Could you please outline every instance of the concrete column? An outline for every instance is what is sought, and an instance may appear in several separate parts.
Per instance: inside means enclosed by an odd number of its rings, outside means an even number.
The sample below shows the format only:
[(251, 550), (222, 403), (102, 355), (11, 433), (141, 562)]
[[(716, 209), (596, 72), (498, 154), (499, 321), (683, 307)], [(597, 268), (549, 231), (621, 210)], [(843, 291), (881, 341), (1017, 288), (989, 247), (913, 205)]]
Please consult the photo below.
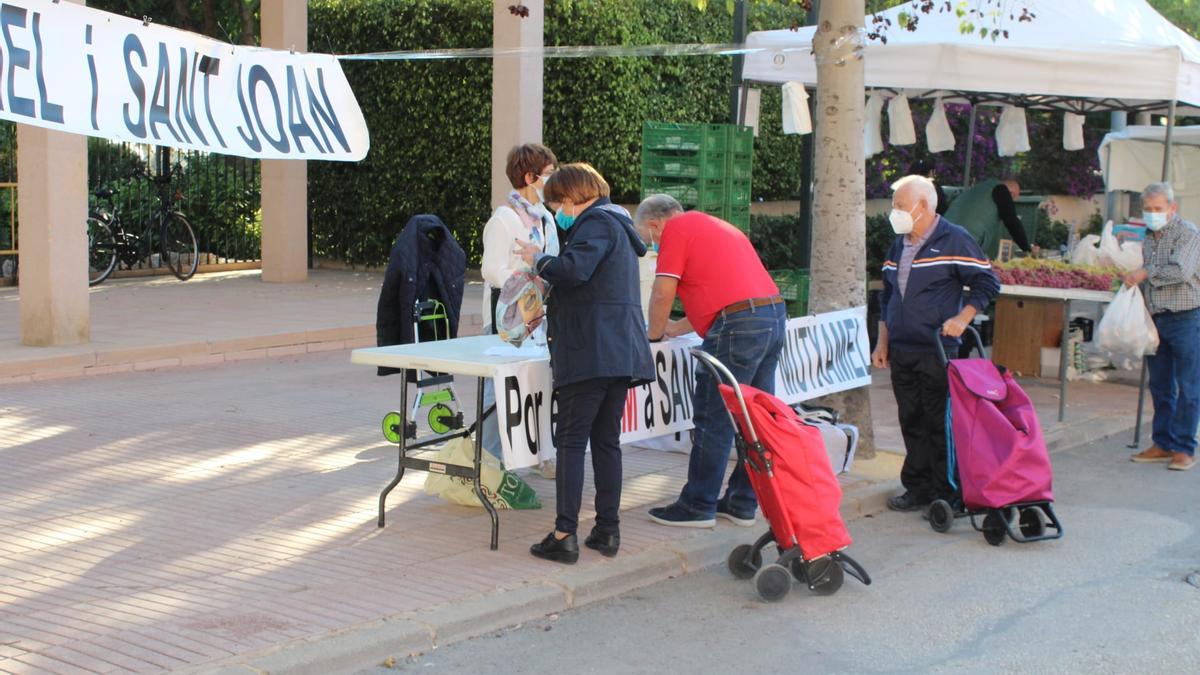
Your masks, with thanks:
[(87, 343), (90, 338), (90, 315), (87, 264), (88, 244), (86, 229), (87, 207), (87, 144), (84, 136), (17, 124), (18, 218), (19, 225), (18, 242), (20, 269), (19, 294), (22, 344), (34, 346), (54, 346)]
[[(542, 142), (543, 84), (543, 58), (539, 56), (500, 56), (493, 60), (492, 125), (492, 208), (504, 203), (512, 187), (505, 173), (506, 156), (512, 147), (517, 144)], [(522, 3), (529, 9), (529, 16), (522, 18), (511, 13), (507, 7), (514, 4), (509, 0), (493, 0), (493, 46), (497, 49), (522, 48), (539, 48), (543, 46), (544, 0), (526, 0)]]
[[(308, 261), (307, 162), (300, 160), (265, 160), (261, 162), (262, 180), (262, 280), (266, 282), (287, 283), (302, 282), (307, 279)], [(260, 16), (263, 46), (278, 49), (307, 51), (307, 3), (294, 0), (262, 0)]]

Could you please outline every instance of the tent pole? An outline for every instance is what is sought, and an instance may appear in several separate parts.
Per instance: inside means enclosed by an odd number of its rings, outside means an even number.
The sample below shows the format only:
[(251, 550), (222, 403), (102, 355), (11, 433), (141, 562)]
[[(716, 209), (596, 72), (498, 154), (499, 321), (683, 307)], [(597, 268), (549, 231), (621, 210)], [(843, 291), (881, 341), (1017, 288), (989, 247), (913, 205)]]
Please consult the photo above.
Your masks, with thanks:
[[(1171, 178), (1171, 163), (1177, 102), (1173, 100), (1169, 103), (1164, 145), (1162, 172), (1162, 182), (1169, 183)], [(1130, 447), (1135, 448), (1139, 446), (1140, 432), (1144, 415), (1144, 401), (1147, 384), (1147, 357), (1143, 357), (1140, 377), (1137, 410), (1133, 442)]]
[[(732, 56), (732, 75), (730, 101), (731, 116), (731, 123), (737, 125), (742, 124), (745, 118), (745, 97), (742, 93), (745, 55), (740, 54)], [(740, 46), (745, 42), (747, 30), (747, 0), (737, 0), (734, 6), (733, 19), (733, 43)]]
[(971, 172), (973, 157), (973, 150), (975, 134), (977, 114), (977, 106), (972, 102), (969, 123), (967, 145), (965, 156), (965, 165), (963, 175), (963, 188), (965, 189), (971, 186)]

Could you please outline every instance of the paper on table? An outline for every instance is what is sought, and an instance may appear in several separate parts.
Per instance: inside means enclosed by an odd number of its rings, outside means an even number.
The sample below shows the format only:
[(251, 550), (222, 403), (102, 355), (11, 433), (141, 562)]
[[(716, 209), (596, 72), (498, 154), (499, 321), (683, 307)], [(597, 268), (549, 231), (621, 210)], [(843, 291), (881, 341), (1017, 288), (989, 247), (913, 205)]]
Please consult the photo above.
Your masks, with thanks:
[(534, 344), (532, 340), (528, 340), (520, 347), (516, 347), (510, 344), (505, 343), (496, 345), (488, 348), (484, 351), (484, 355), (493, 356), (536, 358), (548, 356), (548, 348)]

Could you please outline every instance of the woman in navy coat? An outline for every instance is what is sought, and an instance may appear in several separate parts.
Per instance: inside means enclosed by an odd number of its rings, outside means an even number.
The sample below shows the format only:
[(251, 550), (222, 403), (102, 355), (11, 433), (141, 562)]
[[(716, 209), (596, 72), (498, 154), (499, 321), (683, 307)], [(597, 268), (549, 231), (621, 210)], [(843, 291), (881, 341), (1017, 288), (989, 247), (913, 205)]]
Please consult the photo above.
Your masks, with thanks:
[(564, 563), (576, 563), (579, 553), (576, 533), (582, 496), (585, 452), (590, 439), (595, 488), (596, 523), (584, 544), (607, 556), (615, 556), (619, 548), (619, 507), (622, 482), (620, 425), (628, 388), (653, 380), (653, 366), (640, 302), (638, 260), (647, 251), (626, 210), (609, 202), (609, 185), (592, 166), (580, 163), (561, 166), (545, 183), (545, 201), (556, 210), (556, 221), (565, 234), (559, 256), (548, 256), (535, 247), (517, 242), (516, 249), (550, 286), (547, 308), (548, 340), (557, 407), (557, 422), (554, 434), (557, 457), (557, 515), (554, 531), (530, 548), (533, 556)]

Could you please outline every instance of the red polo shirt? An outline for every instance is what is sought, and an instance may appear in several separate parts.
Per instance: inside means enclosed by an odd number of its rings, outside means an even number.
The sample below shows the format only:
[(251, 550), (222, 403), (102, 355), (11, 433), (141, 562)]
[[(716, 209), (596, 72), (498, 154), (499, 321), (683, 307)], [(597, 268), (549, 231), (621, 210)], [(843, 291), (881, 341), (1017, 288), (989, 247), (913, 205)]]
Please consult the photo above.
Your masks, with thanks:
[(690, 211), (667, 220), (661, 236), (656, 275), (678, 278), (678, 293), (690, 323), (701, 337), (705, 336), (720, 310), (732, 304), (753, 298), (777, 296), (779, 291), (745, 234), (730, 224), (700, 211)]

